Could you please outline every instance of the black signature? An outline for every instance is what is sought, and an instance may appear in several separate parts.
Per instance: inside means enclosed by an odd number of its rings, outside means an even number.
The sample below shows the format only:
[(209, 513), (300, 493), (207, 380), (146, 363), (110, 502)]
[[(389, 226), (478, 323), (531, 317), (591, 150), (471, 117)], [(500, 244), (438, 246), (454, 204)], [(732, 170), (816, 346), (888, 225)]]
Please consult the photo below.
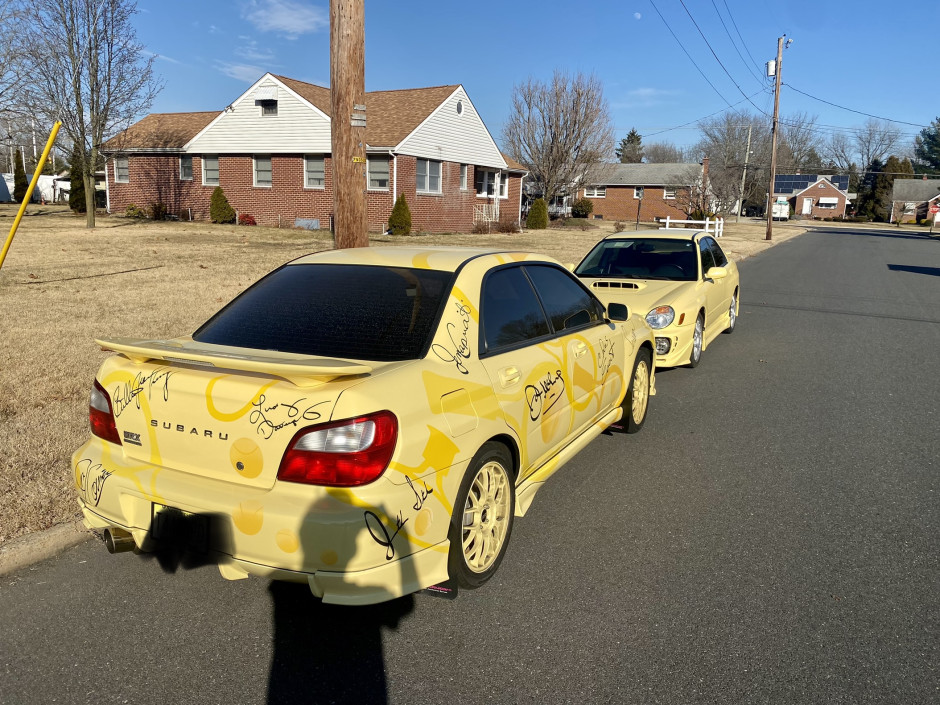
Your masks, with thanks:
[(526, 399), (530, 412), (530, 420), (537, 421), (543, 413), (547, 411), (557, 402), (565, 388), (565, 382), (561, 370), (557, 370), (554, 376), (550, 373), (546, 374), (545, 378), (538, 382), (538, 386), (528, 384), (525, 388)]
[(291, 426), (295, 427), (301, 422), (311, 422), (319, 420), (323, 415), (315, 408), (330, 402), (328, 400), (322, 401), (309, 405), (303, 405), (307, 398), (301, 398), (292, 403), (278, 403), (265, 407), (266, 396), (262, 394), (251, 404), (255, 407), (249, 416), (249, 422), (256, 427), (257, 433), (266, 439), (270, 439), (276, 431)]
[(101, 498), (103, 489), (107, 480), (113, 473), (107, 470), (99, 463), (95, 463), (90, 459), (83, 459), (76, 465), (79, 473), (79, 483), (80, 489), (86, 501), (94, 506), (98, 506)]
[(166, 368), (159, 368), (150, 374), (137, 373), (133, 381), (116, 386), (112, 396), (113, 400), (115, 417), (119, 417), (128, 406), (135, 404), (137, 409), (141, 409), (139, 396), (145, 392), (148, 399), (153, 399), (153, 387), (161, 387), (163, 400), (168, 402), (169, 394), (169, 379), (175, 372)]
[(614, 359), (614, 345), (612, 340), (608, 338), (603, 338), (600, 342), (600, 346), (597, 355), (600, 379), (605, 379)]
[(392, 541), (396, 537), (408, 520), (403, 518), (401, 510), (395, 519), (396, 527), (394, 533), (390, 535), (389, 530), (378, 516), (369, 510), (364, 513), (365, 524), (372, 538), (380, 545), (386, 547), (386, 560), (391, 560), (395, 555), (395, 549)]
[(470, 357), (470, 351), (468, 339), (468, 333), (470, 326), (471, 315), (470, 308), (461, 302), (456, 302), (455, 306), (461, 319), (459, 323), (451, 322), (447, 324), (447, 332), (453, 346), (453, 351), (442, 345), (435, 343), (431, 348), (442, 361), (455, 363), (457, 370), (465, 375), (470, 372), (462, 362)]
[(433, 489), (428, 486), (426, 482), (421, 481), (423, 488), (417, 487), (413, 482), (410, 477), (406, 476), (406, 481), (414, 493), (416, 498), (413, 508), (416, 510), (420, 510), (429, 495), (433, 493)]

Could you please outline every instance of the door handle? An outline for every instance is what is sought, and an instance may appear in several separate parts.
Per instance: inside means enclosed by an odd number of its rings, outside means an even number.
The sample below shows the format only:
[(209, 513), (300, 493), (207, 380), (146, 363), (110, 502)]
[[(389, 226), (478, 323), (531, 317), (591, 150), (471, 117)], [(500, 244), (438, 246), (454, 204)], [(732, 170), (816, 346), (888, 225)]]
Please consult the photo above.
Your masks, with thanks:
[(588, 349), (586, 344), (582, 342), (577, 342), (575, 345), (574, 357), (581, 357), (586, 353)]
[(498, 374), (501, 386), (505, 388), (510, 387), (519, 382), (521, 378), (521, 374), (516, 367), (510, 366), (499, 370)]

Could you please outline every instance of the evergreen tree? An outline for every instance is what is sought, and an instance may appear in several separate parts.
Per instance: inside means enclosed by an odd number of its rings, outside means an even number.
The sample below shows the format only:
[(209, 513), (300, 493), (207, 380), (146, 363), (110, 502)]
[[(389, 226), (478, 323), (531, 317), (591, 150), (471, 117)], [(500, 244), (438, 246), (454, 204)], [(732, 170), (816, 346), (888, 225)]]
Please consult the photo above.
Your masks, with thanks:
[(862, 180), (859, 195), (859, 201), (858, 214), (879, 222), (887, 221), (891, 194), (891, 184), (885, 170), (884, 165), (879, 159), (875, 159)]
[(26, 195), (29, 185), (24, 168), (22, 155), (19, 149), (16, 148), (14, 160), (14, 188), (13, 197), (15, 202), (22, 203)]
[(214, 223), (234, 223), (236, 219), (236, 213), (229, 203), (221, 186), (216, 186), (211, 196), (210, 203), (210, 220)]
[(526, 227), (531, 230), (546, 229), (548, 226), (548, 212), (546, 203), (542, 198), (538, 198), (533, 202), (526, 219)]
[(69, 204), (71, 210), (77, 213), (85, 213), (87, 209), (85, 193), (83, 165), (84, 161), (81, 150), (76, 143), (70, 162), (70, 181)]
[(621, 140), (619, 145), (615, 150), (615, 154), (621, 163), (641, 163), (644, 156), (643, 152), (641, 135), (637, 132), (635, 128), (631, 128), (627, 136)]
[(412, 228), (411, 213), (403, 192), (396, 200), (388, 223), (390, 233), (394, 235), (406, 235), (410, 234)]
[(935, 174), (940, 173), (940, 117), (938, 117), (915, 138), (915, 146), (914, 155), (918, 173), (928, 173)]

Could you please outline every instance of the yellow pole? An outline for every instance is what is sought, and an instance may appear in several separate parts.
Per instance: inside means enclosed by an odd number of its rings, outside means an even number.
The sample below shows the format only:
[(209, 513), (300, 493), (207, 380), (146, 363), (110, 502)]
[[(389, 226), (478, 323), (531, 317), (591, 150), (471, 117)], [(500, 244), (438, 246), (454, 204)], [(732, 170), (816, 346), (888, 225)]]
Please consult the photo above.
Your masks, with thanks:
[(31, 182), (25, 198), (20, 206), (18, 213), (12, 225), (10, 232), (3, 248), (0, 252), (0, 268), (1, 268), (16, 232), (19, 224), (25, 212), (29, 198), (32, 194), (37, 184), (40, 175), (61, 125), (61, 121), (56, 121), (54, 125), (44, 150), (37, 165)]

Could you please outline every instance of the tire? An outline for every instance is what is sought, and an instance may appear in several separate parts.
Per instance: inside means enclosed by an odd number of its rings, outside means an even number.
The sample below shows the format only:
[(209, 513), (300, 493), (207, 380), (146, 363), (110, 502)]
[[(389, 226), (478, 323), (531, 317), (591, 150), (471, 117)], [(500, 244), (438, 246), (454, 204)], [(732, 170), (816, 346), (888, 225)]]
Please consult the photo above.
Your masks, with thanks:
[(461, 587), (471, 589), (479, 587), (493, 576), (504, 557), (511, 533), (515, 508), (515, 483), (511, 456), (504, 445), (488, 441), (480, 449), (471, 462), (459, 488), (449, 531), (450, 549), (448, 560), (450, 578), (456, 580)]
[(738, 291), (735, 291), (732, 297), (729, 309), (729, 326), (722, 332), (729, 335), (735, 331), (738, 314), (738, 300), (739, 296)]
[(697, 367), (701, 360), (704, 337), (704, 313), (699, 313), (695, 323), (692, 346), (688, 367), (693, 368)]
[(637, 353), (630, 382), (623, 404), (623, 421), (622, 426), (626, 433), (636, 433), (641, 430), (646, 419), (649, 405), (652, 363), (652, 356), (650, 350), (644, 347)]

